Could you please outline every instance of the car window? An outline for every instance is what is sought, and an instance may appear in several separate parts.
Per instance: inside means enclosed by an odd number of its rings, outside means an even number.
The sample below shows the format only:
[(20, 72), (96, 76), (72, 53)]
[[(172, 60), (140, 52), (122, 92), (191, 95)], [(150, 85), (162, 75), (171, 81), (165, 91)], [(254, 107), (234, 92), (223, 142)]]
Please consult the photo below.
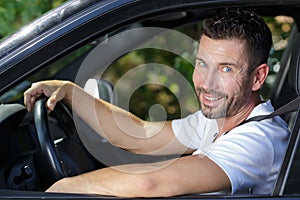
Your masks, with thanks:
[[(187, 88), (178, 86), (178, 79), (174, 78), (174, 74), (166, 73), (161, 73), (162, 66), (157, 69), (149, 70), (147, 75), (137, 75), (127, 79), (129, 81), (120, 84), (120, 80), (125, 81), (122, 77), (134, 72), (134, 68), (145, 65), (150, 65), (154, 63), (170, 67), (183, 76), (189, 84), (188, 87), (193, 87), (192, 77), (195, 53), (197, 49), (197, 43), (199, 39), (200, 23), (193, 23), (174, 29), (179, 32), (195, 41), (194, 43), (187, 44), (178, 39), (171, 32), (167, 37), (161, 36), (157, 36), (161, 46), (154, 48), (148, 48), (147, 43), (142, 47), (125, 53), (112, 62), (101, 75), (101, 77), (120, 87), (124, 92), (125, 97), (120, 94), (118, 96), (119, 102), (119, 106), (124, 107), (143, 119), (150, 120), (161, 120), (161, 115), (167, 119), (171, 119), (183, 117), (199, 109), (197, 98), (191, 94), (185, 93)], [(274, 17), (264, 17), (273, 34), (273, 47), (270, 53), (270, 57), (268, 61), (270, 68), (270, 73), (261, 92), (262, 96), (267, 100), (271, 95), (271, 89), (274, 88), (276, 77), (281, 67), (281, 58), (286, 46), (294, 22), (293, 18), (285, 16), (278, 16)], [(138, 87), (133, 82), (138, 82), (143, 80), (143, 84)], [(185, 49), (178, 53), (172, 51), (177, 48)], [(157, 104), (162, 105), (164, 112), (158, 110)], [(153, 83), (151, 76), (157, 76), (157, 82)], [(130, 94), (130, 100), (128, 100), (128, 94)], [(153, 112), (151, 117), (151, 110)], [(191, 51), (188, 49), (194, 49)]]
[[(4, 103), (15, 102), (22, 102), (22, 92), (33, 82), (48, 79), (64, 79), (75, 81), (82, 86), (88, 78), (102, 78), (112, 83), (115, 87), (118, 86), (123, 92), (118, 94), (116, 98), (119, 106), (124, 107), (141, 118), (148, 120), (153, 120), (172, 119), (182, 117), (199, 109), (197, 98), (191, 91), (193, 86), (191, 77), (193, 72), (194, 58), (197, 48), (197, 44), (199, 37), (200, 23), (194, 23), (178, 27), (173, 29), (161, 29), (153, 30), (153, 35), (149, 35), (149, 38), (139, 38), (143, 31), (148, 30), (140, 23), (136, 23), (101, 37), (69, 54), (58, 60), (42, 70), (36, 73), (20, 84), (0, 97), (0, 102)], [(276, 75), (280, 68), (280, 59), (286, 47), (287, 41), (294, 21), (291, 17), (281, 16), (264, 18), (272, 32), (274, 45), (270, 53), (269, 63), (270, 67), (270, 73), (262, 90), (262, 97), (268, 98), (275, 81)], [(122, 50), (120, 54), (111, 59), (104, 58), (105, 61), (99, 59), (90, 61), (96, 63), (95, 68), (87, 67), (83, 69), (86, 77), (80, 79), (79, 71), (83, 64), (88, 62), (90, 51), (102, 46), (105, 50), (98, 54), (103, 54), (107, 53), (108, 45), (118, 38), (125, 42), (121, 48), (119, 43), (117, 48), (111, 48), (111, 51), (126, 47), (126, 45), (132, 45), (130, 48)], [(138, 71), (133, 70), (146, 65), (149, 67), (147, 72), (135, 75)], [(180, 42), (180, 37), (184, 38), (188, 38), (189, 42)], [(154, 40), (157, 46), (150, 46)], [(184, 79), (183, 82), (178, 83), (178, 79)], [(128, 78), (127, 83), (123, 77), (124, 76)], [(143, 44), (129, 44), (130, 42)], [(185, 84), (183, 87), (178, 84)], [(141, 85), (136, 85), (139, 81)], [(163, 34), (160, 32), (168, 32)], [(142, 43), (141, 39), (145, 39)], [(154, 64), (157, 64), (155, 69)]]

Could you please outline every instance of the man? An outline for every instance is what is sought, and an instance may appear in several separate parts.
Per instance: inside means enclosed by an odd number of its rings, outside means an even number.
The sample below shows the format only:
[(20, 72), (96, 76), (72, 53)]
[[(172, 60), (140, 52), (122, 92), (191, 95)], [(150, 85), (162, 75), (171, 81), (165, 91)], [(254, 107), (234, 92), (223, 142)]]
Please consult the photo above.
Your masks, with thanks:
[[(121, 109), (88, 95), (79, 86), (67, 81), (47, 81), (35, 83), (24, 94), (24, 102), (30, 112), (36, 98), (42, 94), (48, 96), (47, 107), (51, 112), (54, 108), (56, 103), (62, 100), (73, 107), (71, 108), (96, 131), (115, 145), (136, 153), (161, 155), (166, 154), (193, 154), (168, 161), (149, 164), (132, 164), (105, 168), (77, 176), (63, 179), (54, 184), (48, 191), (59, 192), (90, 193), (128, 197), (157, 197), (196, 193), (204, 193), (220, 191), (231, 191), (231, 193), (241, 193), (251, 191), (255, 193), (266, 194), (272, 192), (285, 151), (289, 132), (285, 123), (279, 116), (259, 122), (251, 122), (242, 124), (247, 118), (272, 112), (273, 108), (270, 101), (264, 102), (259, 95), (259, 91), (263, 84), (269, 71), (267, 63), (268, 55), (272, 44), (270, 31), (262, 19), (251, 12), (226, 10), (214, 17), (203, 21), (203, 29), (198, 50), (193, 78), (195, 89), (201, 104), (201, 110), (183, 119), (164, 122), (146, 122)], [(96, 111), (96, 117), (90, 115)]]

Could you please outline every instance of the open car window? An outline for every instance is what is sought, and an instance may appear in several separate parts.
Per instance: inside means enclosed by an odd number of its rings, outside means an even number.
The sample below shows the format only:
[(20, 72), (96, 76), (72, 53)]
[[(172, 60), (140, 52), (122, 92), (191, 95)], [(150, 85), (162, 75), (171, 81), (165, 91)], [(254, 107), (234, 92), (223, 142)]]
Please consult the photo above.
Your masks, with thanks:
[[(188, 87), (193, 87), (192, 80), (192, 76), (195, 54), (198, 46), (200, 26), (199, 21), (171, 29), (169, 28), (155, 28), (147, 27), (149, 22), (145, 23), (139, 22), (105, 35), (83, 46), (51, 64), (47, 67), (33, 75), (13, 89), (0, 96), (0, 102), (4, 103), (17, 102), (22, 102), (22, 97), (23, 91), (36, 81), (50, 79), (64, 79), (73, 81), (82, 86), (90, 78), (104, 79), (113, 84), (122, 87), (131, 87), (130, 91), (125, 88), (119, 88), (127, 92), (118, 93), (119, 97), (115, 97), (120, 106), (129, 107), (131, 112), (144, 119), (150, 119), (149, 110), (152, 106), (157, 104), (163, 106), (160, 108), (153, 106), (154, 110), (163, 108), (167, 119), (172, 119), (181, 117), (193, 112), (199, 108), (197, 100), (190, 90), (184, 95), (184, 91), (177, 81), (179, 75), (187, 81), (182, 84), (188, 84)], [(270, 69), (270, 73), (261, 92), (262, 96), (266, 99), (270, 98), (276, 91), (276, 77), (285, 63), (283, 62), (288, 62), (288, 58), (282, 58), (283, 53), (287, 46), (289, 37), (294, 21), (292, 17), (285, 16), (263, 17), (271, 29), (273, 36), (273, 47), (270, 53), (269, 63)], [(146, 67), (146, 65), (150, 66), (143, 75), (134, 75), (134, 69)], [(127, 82), (121, 83), (119, 81), (126, 81), (121, 77), (127, 74)], [(185, 103), (180, 105), (179, 99), (185, 99)], [(154, 117), (154, 113), (152, 120), (160, 120), (160, 117)], [(158, 69), (151, 69), (155, 63)], [(133, 81), (139, 82), (142, 84), (138, 86)], [(167, 73), (178, 74), (171, 78), (172, 74)], [(155, 75), (157, 83), (151, 79), (155, 79)], [(130, 94), (130, 101), (127, 99)], [(181, 98), (176, 98), (177, 94)], [(177, 13), (178, 16), (183, 13)], [(152, 23), (157, 19), (153, 19)], [(165, 72), (169, 70), (173, 72)]]

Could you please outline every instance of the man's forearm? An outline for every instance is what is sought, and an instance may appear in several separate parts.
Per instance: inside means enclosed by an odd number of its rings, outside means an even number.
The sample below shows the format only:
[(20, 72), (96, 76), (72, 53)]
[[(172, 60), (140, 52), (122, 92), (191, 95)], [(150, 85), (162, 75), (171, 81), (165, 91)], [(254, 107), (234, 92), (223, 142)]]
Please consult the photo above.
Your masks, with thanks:
[(147, 138), (145, 127), (145, 122), (133, 115), (127, 111), (115, 106), (108, 103), (100, 99), (96, 99), (88, 94), (81, 88), (73, 83), (69, 83), (71, 87), (68, 88), (68, 94), (65, 100), (71, 106), (73, 111), (91, 127), (98, 133), (107, 139), (113, 144), (120, 147), (130, 150), (130, 149), (134, 150), (136, 144), (136, 140), (144, 138)]
[(124, 165), (111, 168), (106, 168), (84, 174), (76, 177), (63, 179), (52, 186), (47, 192), (59, 192), (82, 193), (127, 197), (163, 197), (187, 194), (219, 191), (230, 188), (230, 182), (227, 176), (222, 169), (213, 162), (204, 156), (187, 156), (176, 159), (157, 163), (145, 164), (138, 164)]
[(187, 148), (177, 141), (172, 131), (171, 125), (171, 121), (161, 122), (147, 122), (139, 118), (127, 111), (104, 101), (100, 99), (96, 99), (88, 94), (81, 88), (73, 83), (69, 83), (68, 95), (66, 97), (66, 101), (71, 105), (73, 110), (91, 127), (98, 133), (114, 145), (135, 153), (156, 155), (177, 154), (181, 154), (186, 152)]

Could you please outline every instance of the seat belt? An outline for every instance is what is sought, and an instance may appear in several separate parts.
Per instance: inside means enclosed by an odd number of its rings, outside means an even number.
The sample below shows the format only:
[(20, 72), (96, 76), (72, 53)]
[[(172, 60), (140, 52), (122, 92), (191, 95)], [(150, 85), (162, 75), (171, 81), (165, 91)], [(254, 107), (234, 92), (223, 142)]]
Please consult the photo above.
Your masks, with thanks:
[(267, 115), (262, 115), (253, 117), (246, 120), (242, 123), (242, 124), (253, 121), (260, 121), (266, 119), (271, 118), (275, 116), (284, 114), (299, 110), (300, 104), (300, 96), (297, 97), (297, 98), (293, 100), (288, 103), (277, 109), (271, 113)]

